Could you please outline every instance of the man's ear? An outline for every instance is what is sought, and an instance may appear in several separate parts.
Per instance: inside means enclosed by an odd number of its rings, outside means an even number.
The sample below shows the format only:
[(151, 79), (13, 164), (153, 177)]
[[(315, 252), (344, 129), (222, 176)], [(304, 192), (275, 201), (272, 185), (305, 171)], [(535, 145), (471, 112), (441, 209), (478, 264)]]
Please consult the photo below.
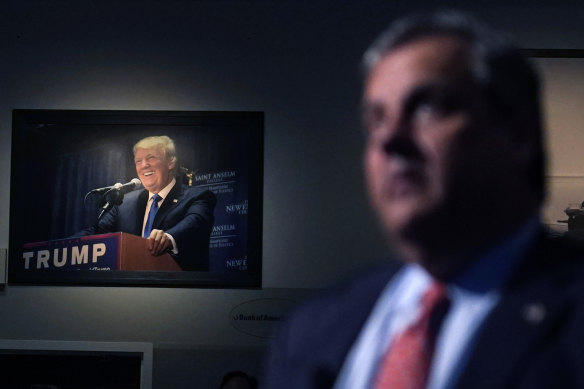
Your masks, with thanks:
[(169, 162), (168, 165), (168, 170), (172, 170), (174, 169), (176, 165), (176, 161), (171, 161), (173, 162)]

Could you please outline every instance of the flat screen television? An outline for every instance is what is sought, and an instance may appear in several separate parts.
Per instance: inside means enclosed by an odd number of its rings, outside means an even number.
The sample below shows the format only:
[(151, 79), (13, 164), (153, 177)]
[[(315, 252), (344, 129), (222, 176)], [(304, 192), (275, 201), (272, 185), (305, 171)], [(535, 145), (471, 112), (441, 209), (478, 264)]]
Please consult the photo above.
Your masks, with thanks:
[[(13, 110), (13, 117), (8, 282), (30, 284), (104, 284), (209, 287), (260, 287), (262, 263), (263, 112), (195, 111), (153, 111)], [(175, 182), (185, 188), (211, 191), (216, 199), (212, 228), (209, 233), (208, 265), (205, 270), (185, 270), (181, 268), (128, 268), (119, 264), (141, 261), (128, 254), (127, 231), (79, 237), (79, 232), (95, 224), (101, 212), (112, 212), (129, 194), (105, 197), (103, 193), (114, 194), (110, 191), (94, 193), (92, 189), (118, 186), (138, 177), (132, 148), (134, 144), (145, 137), (166, 135), (174, 141), (178, 160)], [(140, 247), (142, 238), (133, 237)], [(146, 191), (138, 185), (137, 191)]]

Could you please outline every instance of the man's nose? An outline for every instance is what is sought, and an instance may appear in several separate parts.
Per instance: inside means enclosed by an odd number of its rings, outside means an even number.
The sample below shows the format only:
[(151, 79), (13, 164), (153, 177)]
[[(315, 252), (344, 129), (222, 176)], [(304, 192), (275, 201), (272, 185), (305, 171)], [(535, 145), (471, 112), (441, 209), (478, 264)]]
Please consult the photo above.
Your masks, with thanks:
[(412, 127), (407, 119), (399, 117), (394, 120), (384, 120), (376, 131), (375, 136), (379, 145), (388, 156), (398, 156), (406, 158), (409, 158), (420, 153), (417, 145)]

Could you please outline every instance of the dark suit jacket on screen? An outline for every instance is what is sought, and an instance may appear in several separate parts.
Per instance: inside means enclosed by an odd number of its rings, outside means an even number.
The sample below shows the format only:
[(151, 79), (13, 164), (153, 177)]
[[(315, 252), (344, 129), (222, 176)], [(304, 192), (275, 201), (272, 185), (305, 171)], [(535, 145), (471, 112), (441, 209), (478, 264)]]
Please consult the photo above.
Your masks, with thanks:
[[(198, 271), (208, 270), (209, 241), (214, 219), (213, 211), (216, 203), (216, 196), (208, 190), (184, 186), (177, 182), (163, 202), (153, 222), (153, 229), (160, 229), (171, 235), (175, 240), (178, 250), (178, 255), (171, 254), (183, 270)], [(115, 206), (101, 218), (97, 225), (83, 231), (80, 235), (88, 235), (112, 232), (125, 232), (141, 236), (148, 195), (148, 190), (138, 190), (126, 194), (121, 205)]]
[[(499, 389), (584, 388), (584, 281), (583, 270), (584, 252), (580, 245), (546, 237), (542, 235), (503, 291), (500, 301), (485, 321), (467, 365), (455, 387), (459, 389)], [(396, 272), (396, 266), (389, 266), (330, 291), (298, 309), (280, 329), (279, 334), (272, 346), (264, 379), (265, 388), (323, 389), (332, 387), (347, 354), (359, 333), (381, 291)]]

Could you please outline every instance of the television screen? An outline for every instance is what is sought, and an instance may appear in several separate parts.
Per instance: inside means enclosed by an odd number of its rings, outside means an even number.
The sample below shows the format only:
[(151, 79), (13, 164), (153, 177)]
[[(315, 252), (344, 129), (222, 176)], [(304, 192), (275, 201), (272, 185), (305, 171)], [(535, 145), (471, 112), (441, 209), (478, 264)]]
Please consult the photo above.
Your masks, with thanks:
[[(145, 284), (186, 286), (261, 287), (261, 253), (263, 174), (263, 112), (84, 111), (66, 110), (13, 110), (10, 231), (8, 279), (9, 283), (72, 284)], [(159, 181), (167, 176), (175, 180), (159, 193), (167, 191), (156, 212), (153, 228), (170, 235), (170, 248), (154, 253), (143, 235), (152, 203), (150, 189), (163, 187)], [(160, 137), (170, 138), (175, 145), (176, 162), (167, 162), (168, 150), (159, 144)], [(138, 149), (149, 153), (135, 155), (134, 147), (140, 141)]]

